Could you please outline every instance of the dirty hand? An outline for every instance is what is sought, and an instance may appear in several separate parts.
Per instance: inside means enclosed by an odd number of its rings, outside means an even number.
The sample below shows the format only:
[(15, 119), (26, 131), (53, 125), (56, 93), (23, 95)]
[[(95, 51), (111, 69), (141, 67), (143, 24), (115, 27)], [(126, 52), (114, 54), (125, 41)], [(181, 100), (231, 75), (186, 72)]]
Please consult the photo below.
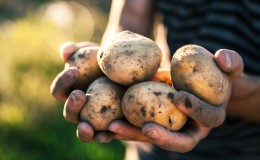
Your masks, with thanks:
[(229, 93), (224, 102), (224, 103), (218, 106), (214, 106), (201, 100), (188, 92), (182, 91), (177, 92), (174, 97), (174, 101), (177, 107), (189, 117), (186, 124), (180, 131), (174, 132), (171, 131), (154, 123), (146, 123), (141, 130), (124, 121), (117, 120), (110, 124), (109, 129), (112, 132), (114, 132), (114, 138), (118, 139), (127, 140), (141, 141), (151, 143), (157, 145), (162, 148), (170, 151), (183, 152), (187, 152), (193, 149), (197, 145), (199, 141), (206, 137), (209, 133), (211, 129), (220, 126), (224, 122), (226, 113), (226, 106), (229, 100), (233, 81), (241, 75), (243, 70), (243, 62), (240, 56), (236, 52), (229, 50), (223, 49), (216, 52), (215, 56), (215, 60), (221, 70), (227, 73), (229, 80)]
[[(73, 90), (73, 86), (79, 77), (79, 70), (75, 67), (71, 67), (64, 70), (57, 75), (53, 81), (50, 90), (51, 93), (57, 100), (66, 101), (64, 107), (63, 114), (66, 120), (71, 123), (79, 124), (78, 127), (77, 134), (80, 139), (85, 142), (90, 141), (95, 138), (94, 137), (94, 131), (91, 125), (87, 123), (83, 122), (80, 123), (79, 116), (81, 110), (85, 103), (87, 99), (86, 95), (83, 91), (79, 90)], [(60, 48), (60, 57), (65, 64), (68, 60), (70, 56), (81, 48), (86, 47), (90, 47), (97, 46), (99, 45), (91, 42), (83, 42), (75, 44), (76, 43), (69, 42), (65, 42)], [(95, 134), (95, 136), (98, 140), (99, 134), (108, 136), (110, 135), (106, 132), (102, 132)]]
[[(170, 151), (183, 152), (187, 152), (193, 149), (197, 145), (199, 141), (206, 137), (212, 128), (216, 127), (222, 124), (225, 118), (226, 112), (226, 106), (229, 100), (230, 94), (226, 97), (225, 102), (219, 106), (213, 106), (201, 100), (188, 92), (182, 91), (177, 92), (174, 97), (174, 101), (177, 107), (189, 117), (185, 126), (179, 131), (173, 132), (157, 124), (151, 122), (144, 125), (142, 129), (136, 127), (123, 120), (116, 120), (111, 123), (107, 131), (95, 133), (92, 127), (88, 123), (79, 121), (79, 115), (80, 111), (87, 99), (87, 98), (84, 92), (77, 90), (71, 92), (70, 88), (79, 75), (76, 68), (71, 68), (60, 73), (56, 78), (53, 83), (51, 91), (54, 97), (61, 100), (66, 100), (64, 108), (64, 116), (67, 121), (74, 123), (79, 123), (78, 127), (77, 130), (77, 135), (80, 140), (84, 142), (88, 142), (94, 139), (100, 142), (109, 142), (113, 139), (132, 141), (138, 141), (151, 143), (157, 145), (162, 148)], [(229, 75), (230, 91), (231, 91), (233, 81), (240, 76), (243, 70), (243, 63), (241, 57), (236, 52), (229, 50), (218, 50), (215, 55), (215, 59), (220, 69), (221, 69)], [(77, 49), (78, 49), (74, 43), (74, 47), (69, 46), (76, 49), (73, 51), (66, 48), (62, 50), (61, 55), (63, 60), (66, 61), (71, 54)], [(65, 52), (67, 49), (71, 53)]]

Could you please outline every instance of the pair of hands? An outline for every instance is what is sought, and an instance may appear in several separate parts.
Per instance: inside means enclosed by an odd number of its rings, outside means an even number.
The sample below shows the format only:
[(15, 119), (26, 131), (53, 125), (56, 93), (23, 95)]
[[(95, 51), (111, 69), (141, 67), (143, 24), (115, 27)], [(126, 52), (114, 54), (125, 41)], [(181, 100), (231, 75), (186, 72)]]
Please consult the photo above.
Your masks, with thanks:
[[(228, 95), (226, 98), (224, 103), (219, 106), (213, 106), (201, 100), (188, 92), (182, 91), (177, 92), (174, 97), (174, 102), (179, 109), (189, 117), (185, 126), (179, 132), (173, 132), (155, 123), (150, 122), (146, 124), (141, 128), (138, 128), (123, 120), (114, 120), (109, 126), (107, 131), (95, 132), (90, 124), (86, 122), (80, 122), (79, 115), (82, 108), (87, 100), (85, 93), (79, 90), (72, 90), (72, 86), (79, 77), (79, 72), (77, 68), (68, 68), (57, 75), (52, 84), (50, 89), (52, 94), (56, 99), (66, 101), (64, 107), (63, 114), (66, 120), (71, 123), (78, 124), (77, 129), (77, 137), (83, 142), (88, 142), (95, 140), (103, 143), (107, 143), (114, 139), (130, 141), (134, 141), (147, 142), (158, 146), (163, 149), (179, 152), (187, 152), (193, 149), (197, 145), (199, 141), (206, 137), (209, 133), (211, 129), (219, 126), (224, 122), (226, 114), (226, 107), (229, 100), (232, 88), (232, 84), (235, 79), (240, 76), (243, 71), (243, 62), (240, 56), (235, 52), (230, 50), (222, 49), (216, 52), (214, 57), (220, 69), (228, 74), (230, 86)], [(67, 42), (60, 49), (60, 55), (63, 62), (66, 62), (71, 55), (80, 48), (92, 46), (97, 44), (89, 42), (84, 42), (76, 44), (75, 43)]]

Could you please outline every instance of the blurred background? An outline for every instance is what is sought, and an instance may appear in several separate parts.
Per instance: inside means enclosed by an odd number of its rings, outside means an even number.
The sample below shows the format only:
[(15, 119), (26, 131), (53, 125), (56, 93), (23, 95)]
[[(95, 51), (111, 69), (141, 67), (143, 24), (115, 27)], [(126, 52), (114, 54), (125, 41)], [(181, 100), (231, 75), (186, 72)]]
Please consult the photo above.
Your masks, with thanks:
[(78, 42), (87, 40), (99, 43), (107, 22), (110, 0), (76, 0), (72, 1), (48, 0), (0, 0), (0, 54), (1, 52), (0, 65), (0, 160), (15, 160), (68, 159), (83, 159), (87, 160), (102, 159), (120, 160), (124, 158), (125, 148), (123, 143), (119, 141), (114, 141), (108, 144), (102, 144), (93, 142), (88, 144), (79, 142), (76, 136), (76, 126), (66, 122), (62, 116), (63, 102), (58, 102), (50, 95), (49, 88), (52, 81), (58, 72), (62, 70), (64, 66), (61, 62), (58, 53), (59, 46), (66, 41), (71, 41)]

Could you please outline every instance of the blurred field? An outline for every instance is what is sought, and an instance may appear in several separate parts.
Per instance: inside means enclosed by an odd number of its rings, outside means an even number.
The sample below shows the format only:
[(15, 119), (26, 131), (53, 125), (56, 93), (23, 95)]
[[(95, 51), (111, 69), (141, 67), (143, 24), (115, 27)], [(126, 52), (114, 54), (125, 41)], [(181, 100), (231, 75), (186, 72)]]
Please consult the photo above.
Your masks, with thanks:
[[(16, 160), (67, 159), (86, 159), (119, 160), (123, 159), (125, 150), (124, 144), (118, 141), (114, 141), (108, 144), (92, 143), (86, 144), (79, 142), (75, 134), (76, 126), (66, 122), (62, 116), (63, 102), (58, 102), (50, 95), (49, 90), (50, 85), (55, 75), (63, 69), (63, 65), (60, 60), (58, 54), (58, 49), (61, 44), (66, 41), (73, 41), (77, 42), (87, 40), (99, 42), (107, 20), (107, 12), (103, 10), (96, 5), (92, 7), (89, 3), (81, 4), (70, 1), (56, 1), (52, 3), (45, 4), (38, 0), (37, 7), (28, 7), (23, 14), (17, 16), (13, 15), (9, 17), (7, 16), (12, 14), (1, 15), (0, 28), (0, 51), (1, 55), (0, 72), (0, 160)], [(0, 11), (6, 5), (5, 1), (0, 1)], [(99, 1), (101, 5), (107, 5), (107, 2)], [(18, 6), (20, 3), (13, 3)]]

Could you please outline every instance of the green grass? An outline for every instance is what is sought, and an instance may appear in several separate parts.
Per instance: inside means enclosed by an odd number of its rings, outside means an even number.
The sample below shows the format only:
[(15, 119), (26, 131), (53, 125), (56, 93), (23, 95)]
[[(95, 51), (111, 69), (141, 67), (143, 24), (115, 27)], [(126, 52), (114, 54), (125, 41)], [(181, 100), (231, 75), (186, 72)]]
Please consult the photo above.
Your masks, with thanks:
[(49, 90), (50, 85), (54, 77), (62, 70), (64, 65), (61, 62), (58, 53), (59, 45), (63, 42), (70, 40), (77, 42), (87, 40), (99, 42), (106, 22), (106, 16), (102, 13), (90, 8), (89, 11), (96, 21), (94, 30), (85, 24), (84, 19), (78, 15), (76, 20), (73, 24), (66, 27), (60, 28), (56, 26), (49, 20), (44, 17), (42, 13), (37, 10), (33, 11), (29, 11), (25, 17), (11, 21), (7, 21), (0, 23), (0, 51), (1, 55), (0, 72), (0, 129), (0, 160), (22, 160), (69, 159), (103, 159), (120, 160), (124, 158), (125, 147), (123, 143), (119, 141), (114, 141), (108, 144), (101, 144), (96, 142), (88, 143), (79, 142), (76, 136), (76, 126), (66, 122), (62, 116), (63, 102), (58, 102), (50, 95)]

